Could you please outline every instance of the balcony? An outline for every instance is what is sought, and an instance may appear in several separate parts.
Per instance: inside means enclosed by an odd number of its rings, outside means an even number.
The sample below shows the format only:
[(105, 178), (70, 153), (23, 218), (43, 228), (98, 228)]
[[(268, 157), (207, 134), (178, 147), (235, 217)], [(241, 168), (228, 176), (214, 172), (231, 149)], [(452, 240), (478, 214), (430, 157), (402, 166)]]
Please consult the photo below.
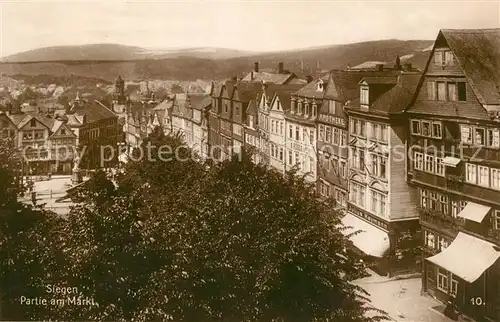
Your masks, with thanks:
[(455, 235), (463, 225), (464, 223), (462, 219), (453, 217), (438, 211), (422, 207), (417, 207), (420, 214), (420, 222), (432, 225), (440, 230), (445, 230), (451, 235)]

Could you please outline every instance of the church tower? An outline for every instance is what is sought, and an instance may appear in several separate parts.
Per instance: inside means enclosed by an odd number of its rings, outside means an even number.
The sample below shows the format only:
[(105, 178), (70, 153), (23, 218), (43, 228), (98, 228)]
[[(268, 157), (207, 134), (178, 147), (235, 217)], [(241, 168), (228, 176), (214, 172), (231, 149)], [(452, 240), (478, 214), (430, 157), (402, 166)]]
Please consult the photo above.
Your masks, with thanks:
[(113, 101), (113, 111), (118, 114), (121, 114), (125, 112), (126, 105), (125, 86), (125, 82), (119, 75), (115, 81), (114, 87), (115, 86), (114, 90)]

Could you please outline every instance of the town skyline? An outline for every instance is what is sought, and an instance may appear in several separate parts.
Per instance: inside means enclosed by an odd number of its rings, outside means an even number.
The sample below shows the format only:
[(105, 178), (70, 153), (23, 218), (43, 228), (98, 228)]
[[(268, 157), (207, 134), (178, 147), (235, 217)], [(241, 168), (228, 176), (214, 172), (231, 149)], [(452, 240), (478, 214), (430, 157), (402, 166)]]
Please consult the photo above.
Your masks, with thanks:
[(500, 25), (500, 1), (464, 1), (454, 2), (442, 1), (410, 2), (406, 1), (324, 2), (272, 2), (250, 1), (214, 2), (160, 2), (150, 3), (143, 1), (130, 2), (114, 1), (103, 3), (92, 2), (64, 3), (55, 1), (47, 3), (27, 1), (20, 3), (0, 2), (1, 30), (0, 57), (44, 47), (95, 44), (118, 44), (168, 50), (203, 47), (232, 49), (254, 52), (271, 52), (388, 39), (433, 39), (439, 29), (472, 28), (494, 28)]

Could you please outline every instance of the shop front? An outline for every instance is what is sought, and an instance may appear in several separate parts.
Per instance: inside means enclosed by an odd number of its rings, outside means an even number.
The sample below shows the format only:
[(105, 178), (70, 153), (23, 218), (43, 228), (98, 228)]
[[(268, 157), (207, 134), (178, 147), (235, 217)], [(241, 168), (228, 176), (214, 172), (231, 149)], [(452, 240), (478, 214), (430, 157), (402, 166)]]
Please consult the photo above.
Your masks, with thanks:
[(443, 251), (425, 260), (423, 276), (423, 291), (431, 295), (444, 303), (452, 302), (456, 305), (461, 313), (479, 321), (483, 321), (485, 316), (492, 321), (500, 321), (498, 309), (500, 297), (500, 260), (500, 249), (495, 245), (486, 241), (460, 231), (454, 241)]

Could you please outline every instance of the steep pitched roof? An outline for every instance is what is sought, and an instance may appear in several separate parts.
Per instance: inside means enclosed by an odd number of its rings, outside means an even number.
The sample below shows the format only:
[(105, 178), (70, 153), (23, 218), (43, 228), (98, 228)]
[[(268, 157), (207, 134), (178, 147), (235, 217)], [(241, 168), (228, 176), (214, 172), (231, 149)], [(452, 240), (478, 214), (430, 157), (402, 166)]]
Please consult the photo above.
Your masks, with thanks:
[[(386, 115), (402, 113), (411, 105), (415, 96), (420, 79), (422, 75), (415, 73), (403, 73), (398, 77), (396, 79), (396, 84), (387, 91), (378, 97), (375, 101), (370, 104), (368, 111), (370, 113), (374, 112)], [(359, 97), (349, 103), (348, 108), (351, 109), (359, 109), (360, 105), (360, 100)]]
[(443, 36), (456, 58), (474, 91), (478, 99), (483, 105), (490, 104), (500, 104), (500, 28), (494, 29), (474, 29), (470, 30), (454, 29), (442, 29), (437, 37)]
[(211, 104), (211, 97), (207, 94), (198, 93), (194, 94), (190, 94), (188, 95), (190, 103), (190, 107), (197, 110), (201, 110)]
[(85, 122), (93, 122), (109, 118), (117, 118), (116, 114), (111, 111), (110, 109), (100, 102), (96, 100), (85, 102), (86, 103), (79, 106), (75, 107), (72, 112), (81, 115), (85, 115)]

